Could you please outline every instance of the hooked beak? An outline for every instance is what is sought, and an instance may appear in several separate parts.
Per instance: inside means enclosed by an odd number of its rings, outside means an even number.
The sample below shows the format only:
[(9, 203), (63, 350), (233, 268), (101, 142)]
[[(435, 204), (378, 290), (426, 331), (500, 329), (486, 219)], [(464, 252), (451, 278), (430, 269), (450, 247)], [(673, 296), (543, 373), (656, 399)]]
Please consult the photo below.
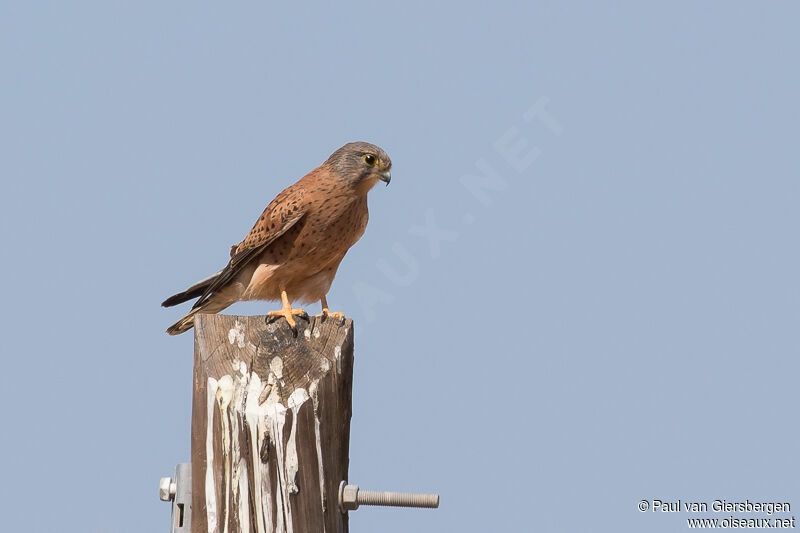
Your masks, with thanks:
[(385, 182), (387, 187), (391, 180), (391, 172), (388, 170), (378, 174), (380, 180)]

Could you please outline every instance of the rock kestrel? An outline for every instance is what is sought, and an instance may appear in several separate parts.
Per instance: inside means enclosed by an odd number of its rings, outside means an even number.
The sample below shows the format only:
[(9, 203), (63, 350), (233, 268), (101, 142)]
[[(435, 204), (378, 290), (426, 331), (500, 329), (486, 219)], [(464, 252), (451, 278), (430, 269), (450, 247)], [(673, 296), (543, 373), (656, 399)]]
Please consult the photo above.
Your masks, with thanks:
[(324, 316), (345, 316), (329, 311), (326, 297), (341, 261), (348, 250), (363, 235), (368, 221), (367, 192), (379, 181), (390, 183), (391, 159), (382, 149), (369, 143), (357, 142), (347, 144), (334, 152), (323, 164), (283, 191), (268, 205), (243, 241), (231, 247), (229, 263), (221, 271), (168, 298), (161, 306), (168, 307), (199, 297), (188, 314), (167, 329), (167, 334), (176, 335), (193, 328), (195, 315), (199, 313), (217, 313), (237, 301), (256, 300), (282, 300), (282, 310), (267, 313), (273, 317), (285, 317), (291, 328), (295, 329), (294, 315), (307, 316), (304, 310), (292, 307), (292, 302), (321, 302)]

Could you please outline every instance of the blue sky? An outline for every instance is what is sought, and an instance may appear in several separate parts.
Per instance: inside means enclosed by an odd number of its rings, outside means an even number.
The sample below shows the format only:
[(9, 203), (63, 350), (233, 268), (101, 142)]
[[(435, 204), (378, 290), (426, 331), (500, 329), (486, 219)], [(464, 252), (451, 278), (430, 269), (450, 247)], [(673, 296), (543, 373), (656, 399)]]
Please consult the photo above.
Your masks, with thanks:
[[(639, 513), (641, 499), (790, 501), (797, 495), (798, 254), (798, 58), (795, 4), (622, 2), (322, 4), (301, 7), (195, 2), (5, 2), (0, 8), (0, 64), (4, 73), (0, 103), (0, 214), (5, 286), (1, 320), (5, 430), (0, 432), (0, 509), (7, 531), (102, 533), (164, 531), (169, 527), (169, 507), (157, 500), (157, 479), (188, 459), (192, 337), (168, 338), (162, 331), (184, 311), (158, 307), (163, 298), (218, 270), (269, 201), (347, 141), (364, 140), (381, 145), (393, 159), (392, 185), (370, 192), (370, 227), (342, 264), (328, 300), (357, 323), (350, 479), (368, 489), (440, 491), (443, 505), (436, 511), (361, 509), (351, 515), (351, 531), (673, 531), (685, 529), (688, 513)], [(262, 314), (275, 304), (251, 303), (232, 306), (231, 313)]]

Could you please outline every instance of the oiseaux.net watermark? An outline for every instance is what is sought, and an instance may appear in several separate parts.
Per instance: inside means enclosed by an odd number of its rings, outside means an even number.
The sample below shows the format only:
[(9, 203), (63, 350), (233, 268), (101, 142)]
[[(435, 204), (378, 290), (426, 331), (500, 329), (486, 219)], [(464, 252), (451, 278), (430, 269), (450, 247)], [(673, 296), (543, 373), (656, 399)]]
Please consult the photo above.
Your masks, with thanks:
[(680, 500), (642, 499), (637, 504), (638, 510), (643, 513), (674, 514), (684, 514), (689, 515), (685, 518), (687, 527), (691, 529), (791, 529), (795, 528), (796, 522), (795, 517), (791, 515), (791, 503), (787, 501), (752, 501), (748, 499), (741, 501), (733, 501), (722, 499), (717, 499), (710, 501), (686, 501)]

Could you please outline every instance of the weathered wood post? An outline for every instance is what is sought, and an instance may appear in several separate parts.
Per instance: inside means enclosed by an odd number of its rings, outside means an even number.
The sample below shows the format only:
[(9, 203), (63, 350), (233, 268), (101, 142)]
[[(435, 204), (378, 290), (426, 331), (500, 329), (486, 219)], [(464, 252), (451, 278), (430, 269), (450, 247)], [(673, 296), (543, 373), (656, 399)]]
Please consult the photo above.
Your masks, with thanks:
[(338, 505), (339, 484), (348, 477), (353, 360), (353, 327), (350, 319), (341, 324), (337, 318), (298, 320), (296, 338), (283, 318), (268, 326), (263, 316), (198, 315), (195, 327), (195, 354), (191, 445), (192, 483), (192, 533), (243, 533), (256, 532), (343, 533), (348, 531), (347, 515), (341, 512)]

